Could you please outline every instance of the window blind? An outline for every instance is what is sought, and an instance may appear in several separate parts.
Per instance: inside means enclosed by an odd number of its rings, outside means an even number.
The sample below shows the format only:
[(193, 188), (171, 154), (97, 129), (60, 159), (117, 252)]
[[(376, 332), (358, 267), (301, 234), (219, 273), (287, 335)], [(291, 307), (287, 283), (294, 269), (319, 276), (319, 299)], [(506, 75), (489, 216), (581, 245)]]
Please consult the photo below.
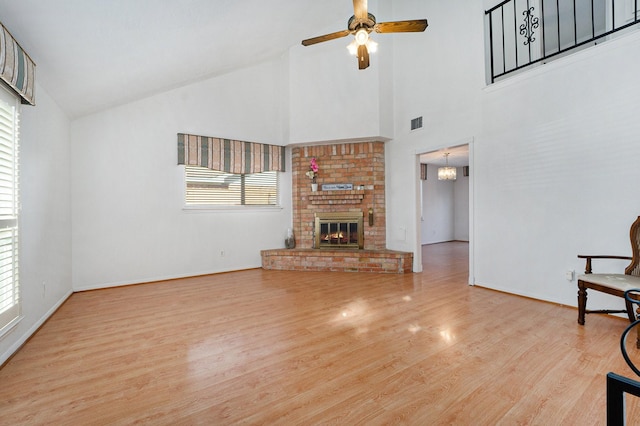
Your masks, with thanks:
[(272, 171), (257, 173), (240, 174), (228, 173), (197, 166), (185, 166), (186, 194), (185, 201), (186, 205), (209, 205), (226, 206), (253, 205), (278, 205), (278, 172)]
[(18, 282), (18, 98), (7, 91), (4, 87), (0, 87), (0, 332), (18, 318), (20, 314), (20, 302)]

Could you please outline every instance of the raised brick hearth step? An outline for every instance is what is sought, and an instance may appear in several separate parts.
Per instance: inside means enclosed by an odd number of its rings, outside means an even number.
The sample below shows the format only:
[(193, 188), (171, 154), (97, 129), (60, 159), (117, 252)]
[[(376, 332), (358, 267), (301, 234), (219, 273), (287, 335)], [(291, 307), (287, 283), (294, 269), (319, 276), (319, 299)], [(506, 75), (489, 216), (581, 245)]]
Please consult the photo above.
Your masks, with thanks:
[(261, 251), (262, 263), (262, 268), (270, 270), (323, 271), (389, 273), (412, 273), (413, 253), (388, 250), (361, 250), (299, 249), (273, 249)]

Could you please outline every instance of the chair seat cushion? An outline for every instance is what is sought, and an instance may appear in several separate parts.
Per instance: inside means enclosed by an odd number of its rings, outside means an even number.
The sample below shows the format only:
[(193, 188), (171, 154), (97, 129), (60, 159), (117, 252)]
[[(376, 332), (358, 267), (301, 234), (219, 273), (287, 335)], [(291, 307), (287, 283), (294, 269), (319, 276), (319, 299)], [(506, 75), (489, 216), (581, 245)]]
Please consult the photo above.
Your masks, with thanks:
[(631, 289), (640, 289), (640, 277), (631, 275), (621, 274), (584, 274), (579, 276), (578, 275), (578, 280), (596, 284), (616, 289), (624, 292)]

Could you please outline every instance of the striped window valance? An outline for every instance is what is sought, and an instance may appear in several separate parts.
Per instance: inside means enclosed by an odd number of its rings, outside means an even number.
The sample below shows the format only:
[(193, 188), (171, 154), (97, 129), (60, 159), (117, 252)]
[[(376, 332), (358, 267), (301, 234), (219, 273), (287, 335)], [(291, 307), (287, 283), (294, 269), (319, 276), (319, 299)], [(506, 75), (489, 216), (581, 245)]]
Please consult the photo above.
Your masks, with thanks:
[(202, 136), (178, 133), (178, 164), (198, 166), (229, 173), (240, 174), (258, 173), (268, 171), (285, 171), (285, 147), (281, 146)]
[(0, 24), (1, 28), (0, 35), (0, 78), (10, 86), (22, 99), (22, 103), (27, 103), (35, 106), (34, 90), (35, 70), (35, 64), (20, 46), (4, 26)]

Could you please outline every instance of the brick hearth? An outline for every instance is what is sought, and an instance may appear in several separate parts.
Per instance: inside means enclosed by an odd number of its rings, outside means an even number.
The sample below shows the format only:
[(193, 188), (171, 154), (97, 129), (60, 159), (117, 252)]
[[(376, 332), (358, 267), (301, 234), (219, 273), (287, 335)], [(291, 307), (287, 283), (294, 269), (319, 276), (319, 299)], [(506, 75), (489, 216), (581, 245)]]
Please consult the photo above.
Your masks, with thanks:
[[(265, 250), (261, 252), (263, 269), (319, 271), (346, 271), (392, 273), (411, 272), (413, 254), (386, 250), (385, 168), (384, 142), (364, 142), (298, 147), (292, 148), (292, 164), (293, 228), (297, 245), (297, 249), (283, 249)], [(314, 213), (362, 212), (365, 219), (364, 232), (364, 250), (345, 249), (337, 250), (313, 248)], [(315, 157), (319, 167), (317, 182), (320, 189), (323, 184), (353, 184), (353, 190), (312, 191), (310, 179), (304, 174), (309, 170), (309, 161)], [(373, 210), (373, 224), (368, 224), (369, 209)]]
[(353, 250), (277, 249), (275, 250), (265, 250), (261, 252), (263, 269), (278, 270), (313, 271), (371, 272), (376, 273), (412, 273), (413, 254), (388, 250)]

